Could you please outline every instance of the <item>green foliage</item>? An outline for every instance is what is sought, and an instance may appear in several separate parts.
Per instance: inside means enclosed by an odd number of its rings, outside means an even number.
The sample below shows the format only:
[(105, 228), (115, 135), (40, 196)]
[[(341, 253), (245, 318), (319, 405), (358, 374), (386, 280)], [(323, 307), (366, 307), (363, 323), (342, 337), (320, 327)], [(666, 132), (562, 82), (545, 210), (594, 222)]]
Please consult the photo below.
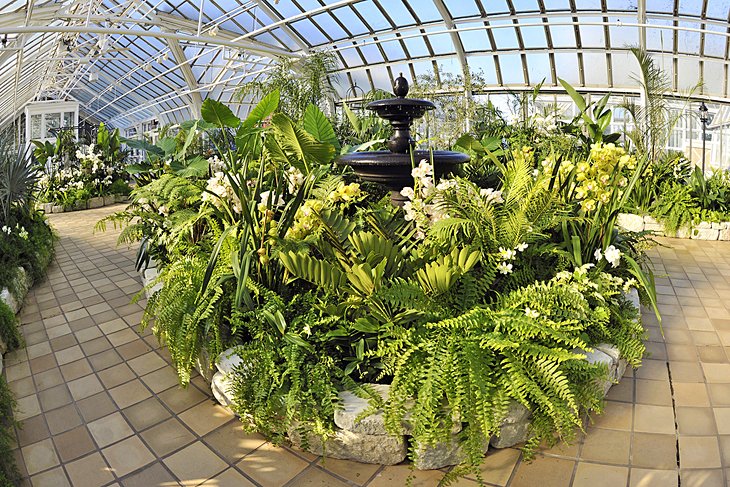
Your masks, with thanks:
[(9, 351), (15, 350), (21, 346), (23, 342), (23, 338), (20, 332), (18, 320), (12, 310), (4, 302), (0, 301), (0, 340), (5, 343)]
[(26, 214), (16, 212), (11, 216), (16, 226), (8, 227), (10, 233), (0, 232), (0, 289), (7, 286), (10, 291), (17, 295), (19, 290), (17, 270), (19, 266), (24, 268), (34, 280), (40, 279), (53, 256), (53, 246), (55, 238), (51, 229), (46, 223), (45, 217), (38, 212)]
[(11, 137), (0, 140), (0, 225), (15, 224), (11, 219), (11, 214), (14, 209), (24, 214), (29, 214), (32, 200), (32, 194), (38, 179), (38, 174), (31, 160), (23, 150), (17, 149)]
[(697, 202), (693, 199), (689, 188), (683, 185), (674, 183), (665, 183), (661, 190), (661, 198), (657, 200), (651, 209), (651, 213), (662, 223), (667, 231), (671, 232), (675, 232), (681, 228), (689, 228), (695, 219), (695, 216), (699, 216), (700, 208)]
[(15, 407), (15, 401), (4, 376), (0, 377), (0, 486), (5, 487), (12, 487), (17, 485), (20, 480), (20, 473), (17, 468), (13, 452), (16, 443), (13, 427), (16, 423), (13, 417), (13, 410)]

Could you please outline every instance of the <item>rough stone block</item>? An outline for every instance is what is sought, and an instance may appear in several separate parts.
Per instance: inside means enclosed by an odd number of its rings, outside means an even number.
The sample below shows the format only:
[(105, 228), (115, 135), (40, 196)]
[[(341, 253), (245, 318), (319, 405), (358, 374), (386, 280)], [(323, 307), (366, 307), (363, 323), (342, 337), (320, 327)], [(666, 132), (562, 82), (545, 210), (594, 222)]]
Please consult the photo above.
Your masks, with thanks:
[[(316, 455), (325, 455), (330, 458), (345, 459), (374, 464), (393, 465), (400, 463), (406, 458), (407, 450), (405, 436), (381, 435), (369, 435), (343, 430), (337, 430), (334, 435), (323, 442), (321, 437), (311, 432), (301, 433), (295, 426), (289, 429), (289, 438), (293, 445)], [(303, 435), (306, 436), (306, 443), (304, 440)]]
[(54, 205), (53, 204), (51, 213), (62, 213), (65, 211), (63, 206), (59, 205)]
[(104, 198), (102, 197), (93, 197), (89, 199), (88, 204), (88, 208), (90, 209), (103, 207), (104, 205)]
[(124, 203), (128, 201), (128, 196), (124, 195), (116, 194), (118, 195), (114, 195), (114, 199), (115, 203)]
[(51, 203), (45, 203), (41, 206), (43, 207), (43, 211), (47, 214), (49, 214), (53, 212), (53, 206), (55, 206)]
[(692, 233), (691, 237), (692, 239), (707, 240), (718, 240), (719, 236), (720, 230), (712, 229), (705, 229), (695, 228)]
[(730, 229), (725, 229), (719, 230), (718, 239), (718, 240), (725, 241), (730, 241)]
[(644, 226), (644, 230), (653, 232), (659, 236), (663, 236), (664, 234), (664, 228), (662, 224), (658, 223), (652, 223), (646, 222)]
[(639, 293), (637, 289), (632, 287), (629, 291), (629, 292), (624, 295), (626, 299), (630, 301), (637, 310), (640, 309), (640, 300)]
[(512, 400), (510, 402), (508, 411), (506, 416), (503, 421), (503, 424), (510, 424), (522, 422), (527, 421), (531, 418), (531, 411), (517, 401)]
[(643, 218), (644, 222), (650, 224), (656, 224), (658, 223), (656, 219), (655, 219), (650, 215), (645, 215)]
[(675, 234), (675, 237), (678, 238), (687, 239), (691, 238), (691, 229), (687, 227), (683, 227), (683, 228), (678, 229)]
[(491, 446), (495, 448), (508, 448), (528, 440), (529, 434), (529, 430), (530, 420), (524, 420), (524, 421), (513, 423), (506, 423), (501, 426), (498, 434), (492, 437), (490, 441)]
[(704, 221), (700, 221), (695, 227), (695, 228), (700, 229), (709, 229), (713, 228), (712, 224), (710, 222)]
[(628, 231), (635, 232), (640, 232), (644, 230), (644, 219), (641, 215), (637, 215), (628, 213), (623, 213), (618, 215), (617, 221), (617, 225), (622, 228)]
[[(462, 463), (467, 457), (458, 434), (452, 434), (448, 441), (438, 443), (434, 445), (423, 445), (413, 440), (413, 446), (415, 457), (413, 464), (416, 469), (423, 470), (432, 470)], [(489, 441), (484, 440), (484, 453), (486, 453), (489, 446)]]
[(87, 209), (87, 201), (76, 201), (73, 206), (73, 210), (77, 211), (79, 210), (83, 210)]
[(229, 348), (221, 353), (218, 357), (215, 364), (219, 372), (226, 375), (232, 373), (236, 367), (243, 363), (243, 361), (234, 348)]
[[(387, 434), (384, 423), (384, 413), (382, 409), (378, 409), (371, 414), (357, 418), (370, 408), (370, 400), (359, 397), (350, 391), (343, 391), (339, 393), (340, 407), (335, 411), (334, 418), (335, 424), (340, 428), (358, 433), (374, 435), (383, 435)], [(388, 397), (390, 386), (378, 384), (369, 384), (385, 401)], [(411, 432), (407, 430), (406, 434)]]
[(103, 195), (104, 206), (106, 206), (111, 205), (115, 203), (115, 195), (105, 195), (104, 197)]
[(222, 405), (227, 407), (231, 407), (233, 403), (232, 382), (229, 376), (219, 371), (212, 376), (211, 385), (211, 389), (216, 400)]
[(711, 228), (719, 230), (724, 228), (724, 223), (718, 222), (712, 222), (711, 224)]
[(7, 288), (3, 288), (0, 292), (0, 300), (3, 302), (16, 314), (19, 309), (19, 305), (15, 298), (12, 294)]
[(209, 355), (207, 350), (203, 349), (196, 360), (195, 365), (196, 369), (205, 380), (209, 383), (211, 383), (215, 370), (211, 365)]

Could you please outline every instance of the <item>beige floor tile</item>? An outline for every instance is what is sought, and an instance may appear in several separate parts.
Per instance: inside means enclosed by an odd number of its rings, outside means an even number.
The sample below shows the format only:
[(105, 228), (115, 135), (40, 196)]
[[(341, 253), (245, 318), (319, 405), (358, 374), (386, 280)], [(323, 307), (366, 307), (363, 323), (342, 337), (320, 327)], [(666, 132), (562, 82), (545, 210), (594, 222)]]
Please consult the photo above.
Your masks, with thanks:
[(676, 467), (676, 459), (677, 453), (675, 433), (665, 435), (661, 434), (639, 433), (635, 432), (633, 436), (631, 459), (632, 466), (650, 469), (670, 469)]
[(151, 397), (147, 399), (123, 410), (124, 415), (136, 431), (140, 431), (157, 424), (170, 417), (171, 414), (156, 397)]
[(37, 415), (41, 413), (41, 409), (37, 394), (32, 394), (16, 400), (16, 408), (14, 416), (16, 420), (21, 421)]
[(31, 483), (33, 487), (71, 487), (64, 471), (60, 466), (53, 469), (36, 475), (31, 477)]
[[(216, 452), (230, 463), (234, 463), (265, 443), (264, 437), (257, 433), (248, 433), (244, 431), (241, 423), (238, 419), (234, 419), (209, 433), (204, 437), (204, 441)], [(340, 465), (336, 463), (333, 465)]]
[(136, 379), (109, 390), (109, 392), (118, 407), (122, 409), (137, 403), (151, 396), (150, 392), (140, 380)]
[(706, 407), (710, 406), (709, 397), (705, 383), (691, 383), (673, 382), (672, 386), (674, 391), (674, 401), (677, 406), (685, 406)]
[(98, 378), (94, 375), (89, 375), (69, 382), (68, 387), (74, 400), (78, 401), (85, 398), (96, 394), (103, 391), (104, 388)]
[(113, 388), (129, 381), (135, 378), (135, 374), (126, 363), (122, 363), (101, 371), (98, 374), (99, 378), (106, 388), (109, 389)]
[(141, 377), (142, 381), (155, 393), (159, 393), (172, 387), (178, 385), (178, 376), (170, 366), (165, 366), (165, 367)]
[(697, 436), (708, 435), (717, 435), (717, 429), (715, 426), (715, 419), (712, 408), (692, 407), (676, 407), (676, 416), (678, 431), (680, 435), (693, 435)]
[(527, 463), (523, 462), (519, 465), (510, 485), (512, 487), (557, 487), (570, 486), (575, 463), (571, 460), (538, 456), (534, 461)]
[(99, 419), (88, 424), (89, 431), (99, 446), (103, 448), (108, 445), (130, 436), (134, 434), (134, 432), (125, 419), (118, 411), (114, 413)]
[(624, 467), (586, 463), (580, 462), (577, 467), (572, 487), (613, 487), (626, 485), (629, 473), (629, 469)]
[(479, 468), (484, 481), (493, 484), (502, 486), (506, 485), (515, 468), (520, 457), (520, 451), (512, 448), (505, 448), (503, 449), (490, 449)]
[(722, 470), (718, 469), (684, 470), (680, 471), (681, 487), (724, 487)]
[(179, 419), (194, 431), (198, 436), (203, 436), (231, 420), (234, 416), (227, 409), (210, 401), (206, 401), (187, 410), (179, 415)]
[(134, 370), (137, 375), (142, 376), (168, 365), (156, 352), (149, 352), (145, 354), (128, 361), (128, 365)]
[(65, 466), (74, 487), (84, 486), (85, 487), (100, 487), (115, 479), (109, 467), (100, 453), (96, 452), (92, 454), (67, 464)]
[(38, 442), (22, 447), (21, 450), (25, 466), (29, 474), (31, 475), (56, 466), (60, 463), (51, 439), (45, 439)]
[(628, 465), (631, 440), (631, 433), (627, 431), (610, 430), (598, 428), (590, 428), (586, 434), (580, 456), (582, 460), (604, 463), (624, 465)]
[(674, 470), (654, 470), (648, 469), (632, 468), (630, 471), (630, 480), (629, 487), (678, 487), (678, 473)]
[(437, 486), (444, 474), (439, 471), (411, 471), (407, 465), (396, 465), (394, 466), (387, 466), (382, 469), (368, 485), (368, 487), (379, 487), (402, 486), (408, 485), (409, 480), (411, 486), (418, 487), (430, 487)]
[(154, 456), (138, 437), (134, 436), (101, 450), (102, 454), (118, 477), (121, 477), (154, 461)]
[(639, 432), (665, 434), (672, 434), (675, 430), (675, 423), (674, 413), (672, 407), (645, 405), (637, 404), (635, 406), (634, 431)]
[(289, 485), (293, 486), (299, 486), (346, 487), (349, 485), (322, 469), (315, 466), (311, 466), (293, 479)]
[(592, 424), (597, 427), (611, 429), (623, 430), (627, 431), (631, 429), (632, 421), (632, 415), (633, 405), (629, 404), (611, 401), (606, 401), (605, 407), (602, 414), (594, 414), (591, 416)]
[(151, 449), (159, 456), (164, 456), (180, 448), (189, 444), (195, 440), (195, 436), (176, 419), (172, 418), (141, 433), (141, 437), (149, 444)]
[(74, 404), (70, 404), (61, 408), (55, 409), (45, 414), (46, 420), (48, 424), (50, 432), (54, 435), (59, 434), (72, 429), (82, 424), (82, 419), (79, 415)]
[(672, 396), (669, 381), (652, 380), (636, 379), (636, 403), (643, 404), (665, 406), (672, 406)]
[(222, 473), (211, 479), (201, 484), (201, 487), (254, 487), (254, 484), (234, 468), (229, 468)]
[(77, 406), (85, 422), (90, 422), (116, 411), (116, 407), (108, 393), (103, 392), (77, 402)]
[(714, 408), (712, 411), (714, 412), (715, 422), (719, 435), (730, 435), (730, 408)]
[(721, 464), (718, 440), (716, 436), (679, 436), (680, 464), (683, 469), (706, 468), (719, 468)]
[(196, 442), (191, 445), (168, 457), (163, 462), (181, 482), (185, 486), (195, 486), (210, 478), (215, 476), (229, 466), (225, 462), (206, 446), (200, 442)]
[(41, 415), (37, 415), (22, 422), (22, 428), (18, 428), (18, 433), (17, 437), (19, 446), (25, 446), (47, 438), (50, 436), (50, 432), (46, 424), (45, 418)]
[(296, 456), (282, 448), (271, 445), (267, 443), (263, 445), (258, 449), (242, 459), (237, 465), (238, 468), (259, 483), (266, 484), (272, 486), (282, 486), (301, 472), (308, 464)]
[(702, 367), (707, 381), (709, 383), (730, 383), (730, 364), (702, 363)]
[(123, 482), (124, 487), (179, 487), (180, 484), (177, 481), (160, 462), (156, 462), (145, 467), (138, 472), (125, 478)]
[(67, 462), (78, 458), (91, 452), (96, 448), (86, 427), (82, 425), (59, 435), (54, 436), (53, 441), (59, 454), (61, 462)]

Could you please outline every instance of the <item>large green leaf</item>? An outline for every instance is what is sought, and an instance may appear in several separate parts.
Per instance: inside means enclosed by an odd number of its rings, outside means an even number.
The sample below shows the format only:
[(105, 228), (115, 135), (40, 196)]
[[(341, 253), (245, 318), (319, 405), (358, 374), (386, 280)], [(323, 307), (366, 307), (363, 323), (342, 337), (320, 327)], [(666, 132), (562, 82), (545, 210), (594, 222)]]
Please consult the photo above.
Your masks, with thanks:
[(303, 162), (308, 171), (311, 165), (329, 163), (335, 155), (335, 149), (331, 144), (319, 142), (311, 135), (304, 130), (294, 125), (290, 119), (284, 114), (278, 113), (273, 116), (272, 120), (272, 124), (276, 129), (283, 147), (287, 151), (291, 153), (296, 158)]
[(202, 177), (207, 176), (208, 172), (209, 164), (208, 160), (200, 156), (196, 156), (184, 165), (174, 162), (171, 165), (171, 169), (179, 176), (188, 178), (191, 177)]
[(177, 147), (177, 143), (175, 139), (171, 137), (165, 137), (158, 141), (157, 145), (163, 152), (162, 156), (168, 156), (174, 153)]
[(278, 89), (276, 89), (261, 99), (257, 105), (253, 108), (243, 123), (244, 127), (254, 127), (265, 119), (277, 109), (280, 101), (280, 93)]
[(159, 147), (148, 142), (144, 140), (139, 140), (124, 138), (122, 138), (121, 141), (130, 148), (134, 149), (143, 150), (147, 152), (155, 154), (161, 157), (164, 156), (164, 151)]
[(332, 145), (339, 151), (340, 145), (334, 130), (330, 122), (321, 110), (315, 104), (309, 104), (305, 111), (302, 121), (304, 129), (316, 139), (321, 142), (326, 142)]
[(229, 107), (218, 101), (209, 98), (203, 101), (201, 109), (201, 115), (204, 121), (214, 124), (221, 128), (226, 127), (234, 128), (239, 126), (241, 122), (239, 118), (235, 116)]
[(583, 96), (578, 93), (569, 83), (562, 79), (558, 78), (560, 83), (582, 112), (586, 110), (587, 106), (586, 102)]

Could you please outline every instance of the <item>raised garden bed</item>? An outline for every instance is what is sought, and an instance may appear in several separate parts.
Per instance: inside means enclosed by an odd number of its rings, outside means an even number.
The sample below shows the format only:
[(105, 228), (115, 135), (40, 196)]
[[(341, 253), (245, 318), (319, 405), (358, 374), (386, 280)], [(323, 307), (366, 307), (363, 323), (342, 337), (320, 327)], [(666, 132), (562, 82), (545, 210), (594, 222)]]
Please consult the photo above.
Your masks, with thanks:
[(674, 232), (670, 232), (666, 231), (663, 224), (652, 217), (648, 215), (640, 215), (625, 213), (618, 216), (617, 224), (623, 229), (635, 232), (648, 231), (653, 231), (656, 235), (677, 238), (705, 240), (711, 240), (730, 241), (730, 222), (701, 222), (691, 228), (682, 228)]
[(39, 203), (37, 206), (38, 209), (43, 210), (46, 214), (55, 213), (60, 213), (90, 209), (95, 209), (120, 203), (124, 203), (128, 201), (128, 197), (124, 195), (110, 195), (106, 196), (94, 197), (84, 202), (76, 202), (73, 207), (67, 208), (63, 206), (50, 203)]

